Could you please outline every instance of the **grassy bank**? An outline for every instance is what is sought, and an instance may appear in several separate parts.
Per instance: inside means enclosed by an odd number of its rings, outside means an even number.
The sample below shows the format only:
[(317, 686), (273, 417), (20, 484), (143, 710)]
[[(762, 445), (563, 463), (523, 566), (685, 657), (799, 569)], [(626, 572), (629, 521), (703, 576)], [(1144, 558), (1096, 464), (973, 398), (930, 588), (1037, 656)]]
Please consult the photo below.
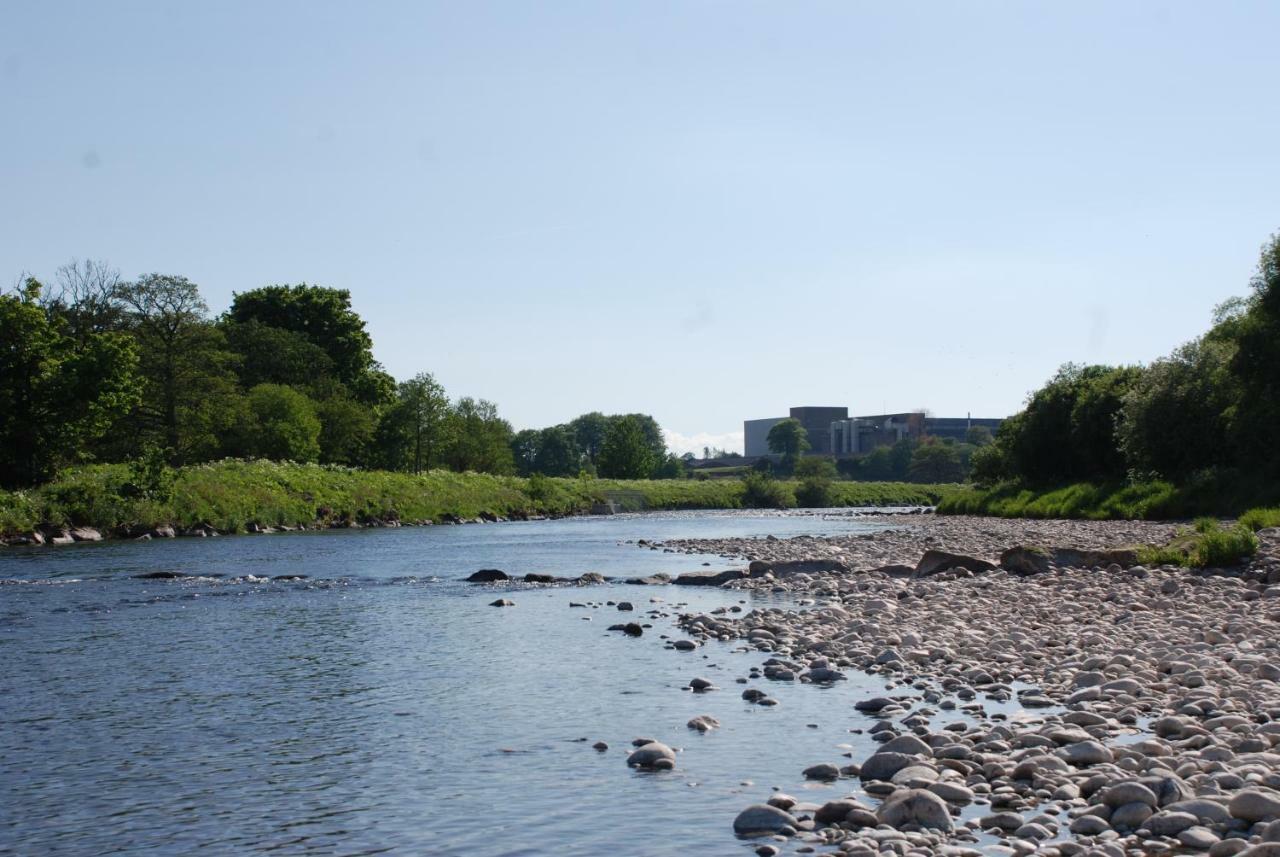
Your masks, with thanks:
[(1265, 480), (1223, 476), (1216, 476), (1180, 486), (1161, 481), (1138, 483), (1104, 484), (1081, 483), (1050, 489), (1032, 488), (1016, 483), (1007, 483), (987, 488), (968, 488), (951, 493), (938, 504), (939, 514), (963, 514), (1011, 517), (1070, 519), (1182, 519), (1203, 516), (1236, 517), (1256, 507), (1280, 505), (1280, 486)]
[[(635, 481), (501, 477), (483, 474), (436, 471), (419, 475), (286, 463), (231, 460), (177, 469), (163, 484), (140, 486), (139, 475), (125, 465), (99, 465), (68, 469), (52, 483), (24, 492), (0, 492), (0, 534), (26, 533), (42, 524), (92, 526), (107, 531), (131, 531), (168, 523), (182, 528), (204, 523), (224, 532), (239, 532), (251, 524), (279, 526), (395, 518), (404, 521), (474, 518), (482, 515), (569, 514), (590, 511), (594, 505), (608, 501), (625, 510), (741, 508), (743, 488), (739, 479)], [(836, 482), (836, 503), (843, 506), (935, 504), (954, 487), (910, 484)], [(794, 483), (781, 483), (794, 498)]]

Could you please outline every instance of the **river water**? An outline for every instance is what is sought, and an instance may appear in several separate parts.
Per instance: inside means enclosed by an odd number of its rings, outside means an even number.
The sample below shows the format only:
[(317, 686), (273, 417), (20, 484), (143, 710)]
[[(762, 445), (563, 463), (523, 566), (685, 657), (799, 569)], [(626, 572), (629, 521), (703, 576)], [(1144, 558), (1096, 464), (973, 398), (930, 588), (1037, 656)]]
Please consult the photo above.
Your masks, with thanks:
[[(590, 571), (618, 577), (730, 567), (724, 559), (667, 554), (626, 543), (640, 539), (848, 533), (884, 527), (852, 517), (741, 513), (649, 514), (539, 522), (111, 543), (0, 551), (0, 827), (0, 854), (236, 853), (556, 855), (744, 853), (755, 847), (732, 837), (731, 821), (743, 806), (766, 799), (772, 786), (816, 802), (848, 794), (851, 784), (807, 785), (799, 773), (810, 764), (862, 759), (873, 745), (860, 731), (873, 722), (851, 710), (853, 701), (884, 690), (879, 680), (857, 675), (831, 689), (770, 682), (773, 709), (746, 704), (734, 679), (766, 657), (715, 643), (686, 654), (662, 647), (676, 613), (766, 602), (767, 596), (685, 587), (604, 586), (543, 588), (474, 586), (459, 580), (480, 567), (572, 577)], [(624, 765), (630, 741), (641, 735), (681, 748), (674, 772), (638, 773)], [(639, 640), (605, 631), (609, 624), (633, 620), (653, 623)], [(685, 727), (699, 713), (718, 717), (724, 728), (702, 735)], [(700, 695), (682, 689), (696, 675), (723, 688)], [(605, 601), (632, 600), (637, 613), (620, 613)], [(138, 579), (157, 570), (189, 575), (179, 579)], [(499, 596), (516, 602), (510, 609), (487, 606)]]

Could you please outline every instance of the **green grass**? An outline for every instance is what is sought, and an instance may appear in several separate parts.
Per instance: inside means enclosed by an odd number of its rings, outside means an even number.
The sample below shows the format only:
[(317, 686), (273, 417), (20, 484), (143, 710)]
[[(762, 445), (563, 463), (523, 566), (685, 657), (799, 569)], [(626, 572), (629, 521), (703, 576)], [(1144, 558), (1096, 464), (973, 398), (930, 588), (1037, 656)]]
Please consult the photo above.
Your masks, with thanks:
[[(1133, 519), (1162, 520), (1191, 518), (1201, 516), (1229, 517), (1240, 515), (1252, 507), (1274, 504), (1280, 497), (1280, 486), (1273, 481), (1218, 472), (1178, 486), (1164, 481), (1106, 484), (1084, 483), (1048, 488), (1034, 488), (1016, 482), (1004, 483), (987, 488), (972, 487), (954, 492), (939, 502), (939, 514), (963, 514), (1008, 517), (1071, 519)], [(1280, 525), (1278, 510), (1258, 510), (1254, 519), (1262, 526)]]
[(1218, 521), (1207, 518), (1196, 519), (1191, 529), (1184, 529), (1168, 545), (1160, 547), (1149, 547), (1139, 550), (1139, 561), (1145, 565), (1161, 565), (1170, 564), (1198, 568), (1236, 565), (1254, 555), (1259, 547), (1258, 539), (1247, 525), (1240, 523), (1224, 529)]
[(1280, 508), (1256, 508), (1249, 511), (1240, 516), (1239, 523), (1253, 532), (1267, 528), (1280, 527)]
[[(223, 532), (239, 532), (251, 523), (265, 526), (326, 524), (394, 518), (404, 521), (441, 520), (449, 516), (474, 519), (482, 514), (568, 514), (590, 511), (593, 505), (609, 500), (625, 511), (742, 508), (744, 484), (738, 479), (638, 481), (511, 477), (435, 471), (419, 475), (289, 463), (228, 460), (178, 469), (174, 474), (171, 494), (161, 490), (159, 499), (146, 496), (130, 486), (136, 477), (127, 465), (92, 465), (65, 470), (54, 482), (23, 492), (0, 492), (0, 534), (24, 533), (41, 524), (94, 526), (107, 531), (127, 532), (169, 523), (182, 528), (205, 523)], [(836, 482), (834, 503), (842, 506), (933, 505), (957, 486)], [(794, 506), (795, 482), (779, 482), (785, 505)]]

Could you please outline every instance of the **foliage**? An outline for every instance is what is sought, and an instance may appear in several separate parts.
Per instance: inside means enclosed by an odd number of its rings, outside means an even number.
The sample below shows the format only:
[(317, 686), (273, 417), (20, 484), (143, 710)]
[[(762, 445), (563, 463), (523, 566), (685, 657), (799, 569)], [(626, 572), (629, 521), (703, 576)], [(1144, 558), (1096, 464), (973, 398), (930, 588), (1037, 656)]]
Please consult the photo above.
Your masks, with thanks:
[(984, 447), (990, 444), (995, 440), (990, 428), (984, 425), (974, 425), (966, 430), (965, 442), (976, 447)]
[(445, 416), (444, 429), (445, 443), (442, 460), (452, 469), (459, 472), (470, 471), (497, 474), (514, 474), (515, 468), (510, 445), (512, 433), (510, 424), (498, 416), (496, 404), (463, 396)]
[(1252, 530), (1241, 524), (1225, 529), (1215, 519), (1205, 518), (1196, 521), (1191, 530), (1183, 530), (1169, 545), (1162, 547), (1146, 547), (1139, 551), (1139, 559), (1142, 563), (1150, 565), (1172, 564), (1196, 568), (1234, 566), (1257, 553), (1259, 542)]
[(40, 307), (41, 284), (29, 278), (18, 295), (0, 295), (0, 436), (0, 485), (30, 485), (49, 477), (60, 465), (74, 460), (84, 447), (97, 441), (137, 402), (137, 354), (132, 342), (120, 334), (85, 331), (79, 339), (64, 335), (65, 326)]
[(1233, 437), (1245, 459), (1265, 468), (1274, 476), (1280, 476), (1280, 233), (1276, 233), (1263, 247), (1255, 275), (1251, 281), (1251, 293), (1244, 306), (1248, 308), (1235, 319), (1233, 331), (1237, 348), (1231, 360), (1231, 369), (1241, 388), (1241, 394), (1233, 416)]
[(1224, 465), (1230, 461), (1229, 422), (1233, 403), (1239, 400), (1239, 388), (1229, 369), (1236, 350), (1234, 343), (1204, 337), (1180, 348), (1172, 356), (1155, 362), (1145, 370), (1124, 398), (1118, 430), (1119, 448), (1132, 469), (1179, 480), (1205, 467)]
[(824, 456), (811, 456), (802, 459), (795, 465), (795, 475), (799, 480), (799, 485), (795, 489), (796, 504), (805, 508), (826, 508), (835, 504), (835, 489), (834, 482), (838, 474), (834, 460)]
[(936, 443), (926, 443), (918, 446), (913, 452), (909, 469), (909, 474), (912, 481), (930, 483), (960, 482), (964, 475), (964, 470), (959, 453), (954, 444)]
[(1239, 523), (1253, 532), (1266, 528), (1280, 527), (1280, 508), (1256, 508), (1248, 511), (1240, 516)]
[(650, 438), (642, 421), (634, 415), (628, 415), (610, 422), (597, 462), (600, 475), (607, 478), (630, 479), (643, 479), (649, 477), (656, 463)]
[(807, 433), (800, 421), (793, 418), (787, 418), (780, 421), (771, 427), (766, 438), (770, 451), (783, 457), (784, 461), (792, 463), (810, 447)]
[(350, 291), (303, 284), (297, 285), (272, 285), (236, 294), (226, 316), (228, 323), (243, 324), (253, 322), (266, 327), (294, 333), (308, 341), (326, 355), (337, 378), (361, 401), (372, 406), (388, 402), (393, 394), (393, 383), (373, 359), (371, 338), (365, 328), (365, 321), (352, 309)]
[(303, 462), (313, 462), (319, 457), (321, 425), (314, 405), (306, 395), (290, 387), (274, 384), (260, 384), (249, 391), (248, 398), (250, 412), (253, 418), (247, 440), (247, 445), (255, 455), (265, 458)]
[(796, 503), (794, 494), (786, 491), (784, 485), (771, 477), (756, 473), (749, 473), (742, 481), (742, 489), (741, 504), (747, 508), (761, 508), (784, 509), (793, 507)]
[[(444, 389), (430, 373), (422, 373), (398, 385), (395, 402), (384, 417), (380, 440), (386, 465), (394, 469), (406, 469), (416, 474), (437, 465), (445, 454), (456, 425), (451, 415), (449, 401)], [(465, 464), (475, 464), (469, 458)], [(475, 406), (472, 401), (467, 408)]]

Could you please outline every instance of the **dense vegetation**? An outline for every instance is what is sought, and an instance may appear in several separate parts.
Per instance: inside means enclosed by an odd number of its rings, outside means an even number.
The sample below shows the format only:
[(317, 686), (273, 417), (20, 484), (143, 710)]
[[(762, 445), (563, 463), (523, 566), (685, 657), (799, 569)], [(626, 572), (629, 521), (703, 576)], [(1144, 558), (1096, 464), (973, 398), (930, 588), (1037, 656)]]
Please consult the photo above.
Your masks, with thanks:
[(563, 427), (515, 434), (492, 402), (465, 397), (452, 400), (429, 373), (397, 383), (373, 358), (373, 344), (346, 291), (310, 285), (270, 285), (236, 295), (226, 313), (213, 318), (196, 285), (182, 276), (149, 274), (127, 283), (103, 263), (87, 262), (63, 266), (51, 287), (29, 277), (14, 291), (0, 297), (0, 487), (28, 487), (47, 482), (67, 467), (95, 463), (134, 463), (158, 457), (173, 467), (236, 457), (313, 462), (416, 473), (439, 469), (497, 474), (602, 475), (615, 478), (662, 478), (682, 475), (683, 463), (667, 452), (659, 426), (650, 416), (588, 414)]
[[(589, 511), (598, 503), (611, 502), (623, 510), (743, 508), (748, 507), (795, 507), (798, 483), (769, 480), (778, 493), (762, 501), (740, 480), (622, 480), (512, 476), (435, 470), (419, 474), (356, 470), (345, 466), (230, 460), (170, 469), (161, 459), (124, 464), (90, 465), (65, 469), (56, 480), (27, 491), (0, 491), (0, 534), (25, 533), (41, 524), (91, 526), (123, 534), (143, 532), (163, 523), (185, 528), (203, 524), (224, 532), (240, 532), (253, 523), (260, 526), (337, 525), (375, 521), (433, 521), (489, 515), (566, 514)], [(837, 485), (827, 499), (836, 506), (921, 505), (937, 503), (950, 488), (939, 486), (845, 482)]]
[(1030, 395), (1024, 410), (1003, 424), (993, 443), (973, 454), (972, 477), (979, 487), (951, 497), (939, 511), (1014, 516), (1155, 518), (1237, 514), (1255, 505), (1273, 505), (1280, 501), (1280, 238), (1277, 234), (1264, 245), (1249, 294), (1218, 307), (1210, 331), (1148, 366), (1064, 366), (1047, 384)]

